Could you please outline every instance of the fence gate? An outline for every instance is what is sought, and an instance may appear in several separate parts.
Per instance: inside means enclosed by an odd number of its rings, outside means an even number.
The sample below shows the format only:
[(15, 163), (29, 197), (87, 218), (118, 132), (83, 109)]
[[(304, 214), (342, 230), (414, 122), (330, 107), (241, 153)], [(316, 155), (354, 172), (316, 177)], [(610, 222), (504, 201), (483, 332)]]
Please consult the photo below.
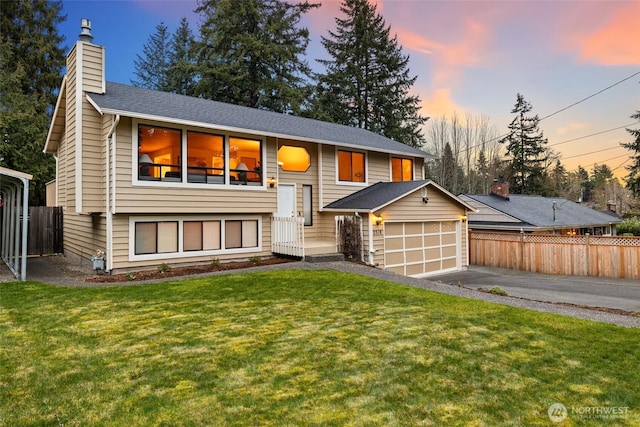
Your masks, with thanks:
[(28, 241), (28, 247), (27, 251), (28, 255), (43, 255), (63, 253), (63, 212), (62, 207), (33, 206), (29, 208)]

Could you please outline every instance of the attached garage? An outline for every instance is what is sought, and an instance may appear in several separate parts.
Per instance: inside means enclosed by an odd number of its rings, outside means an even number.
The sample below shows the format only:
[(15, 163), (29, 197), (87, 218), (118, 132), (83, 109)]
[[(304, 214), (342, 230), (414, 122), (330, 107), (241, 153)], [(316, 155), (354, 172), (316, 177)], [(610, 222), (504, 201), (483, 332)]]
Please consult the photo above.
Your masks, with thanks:
[(460, 270), (468, 266), (467, 247), (467, 213), (474, 209), (430, 180), (419, 181), (378, 183), (326, 206), (324, 211), (339, 211), (344, 214), (350, 212), (363, 218), (363, 232), (364, 260), (380, 268), (400, 274), (415, 277), (424, 277), (444, 272)]
[(384, 229), (384, 264), (386, 269), (399, 274), (418, 277), (448, 271), (454, 271), (461, 268), (461, 257), (458, 249), (461, 241), (460, 231), (460, 223), (452, 221), (425, 221), (423, 222), (386, 222)]

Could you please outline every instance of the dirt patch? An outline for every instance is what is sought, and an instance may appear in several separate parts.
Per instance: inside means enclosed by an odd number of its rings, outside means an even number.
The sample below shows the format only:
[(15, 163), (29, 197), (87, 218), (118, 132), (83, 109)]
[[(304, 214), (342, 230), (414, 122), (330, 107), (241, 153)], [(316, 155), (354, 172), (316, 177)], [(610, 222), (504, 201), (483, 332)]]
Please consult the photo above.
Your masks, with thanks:
[(85, 279), (84, 282), (99, 283), (111, 283), (153, 280), (194, 275), (222, 271), (240, 269), (258, 266), (281, 264), (296, 261), (295, 259), (278, 257), (264, 258), (259, 261), (241, 261), (213, 263), (198, 265), (180, 267), (158, 268), (153, 270), (149, 270), (109, 275), (100, 275)]

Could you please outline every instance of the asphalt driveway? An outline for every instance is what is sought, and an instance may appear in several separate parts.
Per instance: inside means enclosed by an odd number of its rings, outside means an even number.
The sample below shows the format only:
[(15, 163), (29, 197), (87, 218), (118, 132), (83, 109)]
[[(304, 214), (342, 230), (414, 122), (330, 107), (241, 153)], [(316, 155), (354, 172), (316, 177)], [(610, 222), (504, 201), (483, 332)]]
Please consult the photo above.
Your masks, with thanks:
[(457, 272), (436, 276), (431, 276), (427, 279), (456, 286), (462, 285), (472, 289), (488, 289), (497, 286), (505, 290), (510, 296), (545, 302), (566, 303), (592, 307), (601, 307), (636, 312), (640, 312), (640, 281), (635, 280), (613, 279), (584, 276), (560, 276), (530, 273), (519, 271), (486, 267), (470, 266), (467, 271)]

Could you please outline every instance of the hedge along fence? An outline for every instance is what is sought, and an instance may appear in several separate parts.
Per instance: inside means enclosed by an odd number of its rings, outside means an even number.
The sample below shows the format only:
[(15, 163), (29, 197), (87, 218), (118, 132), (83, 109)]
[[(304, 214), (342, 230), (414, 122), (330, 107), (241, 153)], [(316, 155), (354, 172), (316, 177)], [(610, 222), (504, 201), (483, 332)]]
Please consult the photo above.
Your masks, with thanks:
[(518, 233), (504, 233), (469, 231), (469, 248), (470, 264), (474, 265), (512, 269), (540, 273), (560, 275), (578, 275), (633, 279), (640, 279), (640, 237), (606, 236), (588, 236), (542, 235)]

